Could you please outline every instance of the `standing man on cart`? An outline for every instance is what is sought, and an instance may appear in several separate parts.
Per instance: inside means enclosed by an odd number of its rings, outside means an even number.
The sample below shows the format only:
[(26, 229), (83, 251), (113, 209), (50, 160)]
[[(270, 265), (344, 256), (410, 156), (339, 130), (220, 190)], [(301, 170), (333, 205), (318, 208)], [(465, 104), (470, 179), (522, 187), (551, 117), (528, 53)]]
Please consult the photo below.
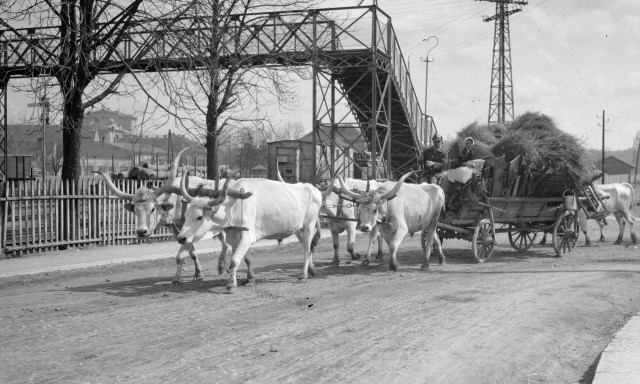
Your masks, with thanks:
[(426, 182), (432, 184), (437, 184), (437, 175), (445, 170), (448, 158), (448, 153), (442, 148), (443, 138), (437, 132), (432, 138), (433, 145), (423, 151), (422, 159), (423, 163), (423, 169), (422, 182)]

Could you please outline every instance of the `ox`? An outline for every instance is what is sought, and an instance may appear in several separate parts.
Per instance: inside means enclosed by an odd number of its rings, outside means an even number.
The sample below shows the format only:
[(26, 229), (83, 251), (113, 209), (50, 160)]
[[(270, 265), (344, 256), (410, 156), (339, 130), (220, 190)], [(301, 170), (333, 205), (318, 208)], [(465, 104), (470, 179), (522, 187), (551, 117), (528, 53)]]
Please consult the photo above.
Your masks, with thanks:
[(250, 247), (256, 242), (263, 239), (282, 239), (295, 234), (302, 245), (304, 253), (304, 262), (300, 281), (306, 281), (308, 274), (316, 275), (311, 254), (319, 236), (319, 227), (318, 216), (322, 201), (322, 194), (310, 184), (288, 184), (265, 179), (241, 179), (235, 182), (230, 189), (228, 178), (218, 198), (200, 197), (192, 197), (185, 187), (185, 182), (181, 183), (182, 196), (190, 204), (185, 214), (185, 223), (178, 236), (178, 241), (183, 245), (197, 242), (209, 234), (214, 236), (226, 232), (226, 239), (233, 249), (231, 258), (226, 293), (233, 293), (237, 288), (236, 270), (243, 259), (247, 265), (247, 284), (255, 285), (255, 276), (250, 259), (246, 254)]
[[(115, 196), (128, 201), (125, 205), (125, 209), (135, 214), (136, 224), (136, 233), (139, 238), (148, 238), (158, 226), (167, 226), (171, 228), (175, 237), (179, 231), (179, 224), (182, 220), (182, 214), (185, 208), (179, 198), (181, 177), (176, 177), (177, 169), (182, 153), (189, 148), (184, 148), (174, 159), (168, 179), (164, 181), (160, 188), (155, 189), (142, 186), (133, 194), (124, 192), (115, 186), (106, 172), (95, 172), (101, 175)], [(172, 281), (175, 285), (181, 283), (182, 266), (187, 253), (191, 256), (195, 266), (195, 279), (203, 280), (203, 271), (193, 244), (181, 245), (176, 257), (177, 265), (177, 271)], [(228, 246), (222, 233), (217, 237), (222, 243), (222, 248), (218, 263), (218, 273), (223, 273), (225, 261), (225, 256)], [(197, 185), (199, 190), (206, 190), (214, 187), (214, 181), (192, 178), (189, 182), (191, 186)], [(194, 188), (191, 193), (197, 193)]]
[(416, 232), (421, 231), (421, 242), (424, 254), (424, 259), (421, 269), (428, 269), (432, 245), (436, 245), (442, 263), (444, 258), (441, 249), (439, 241), (435, 235), (438, 218), (444, 208), (445, 198), (443, 190), (440, 186), (424, 183), (420, 185), (403, 183), (413, 172), (409, 172), (401, 177), (397, 183), (387, 182), (377, 189), (369, 192), (356, 193), (351, 191), (345, 186), (344, 182), (340, 177), (341, 192), (358, 204), (357, 209), (359, 217), (360, 231), (369, 232), (377, 227), (379, 232), (385, 240), (390, 250), (390, 270), (397, 271), (398, 266), (396, 256), (398, 248), (406, 234), (412, 235)]
[[(356, 215), (355, 204), (349, 201), (345, 200), (339, 192), (337, 186), (333, 185), (331, 191), (323, 201), (321, 212), (328, 218), (330, 231), (333, 243), (334, 255), (331, 264), (337, 266), (340, 264), (339, 251), (339, 234), (346, 230), (347, 232), (347, 250), (351, 256), (351, 260), (357, 260), (361, 257), (360, 254), (354, 253), (354, 247), (356, 231)], [(351, 179), (345, 181), (346, 186), (359, 193), (361, 189), (369, 190), (371, 183), (375, 188), (379, 185), (374, 181), (370, 183), (363, 180)], [(382, 259), (382, 238), (378, 236), (378, 253), (376, 259), (378, 260)], [(372, 244), (369, 244), (369, 248), (367, 254), (367, 258), (364, 260), (363, 265), (368, 265)], [(377, 228), (375, 232), (377, 235)]]
[[(633, 229), (635, 219), (630, 213), (634, 200), (634, 189), (632, 185), (628, 183), (612, 183), (614, 184), (595, 185), (596, 190), (601, 196), (605, 209), (613, 214), (619, 226), (619, 232), (618, 237), (614, 244), (621, 244), (625, 227), (628, 222), (629, 225), (630, 236), (634, 245), (637, 241), (637, 237)], [(591, 244), (587, 231), (587, 223), (586, 216), (582, 210), (577, 214), (580, 221), (580, 225), (583, 229), (585, 236), (585, 246)], [(600, 241), (604, 241), (603, 228), (604, 224), (600, 221), (596, 221), (600, 228)]]
[[(351, 260), (357, 260), (361, 258), (360, 254), (354, 252), (354, 247), (356, 231), (356, 225), (355, 204), (345, 200), (339, 192), (339, 184), (336, 185), (337, 181), (333, 180), (332, 184), (328, 184), (325, 188), (320, 189), (323, 194), (323, 200), (320, 212), (327, 218), (332, 239), (334, 254), (331, 265), (335, 266), (339, 266), (340, 262), (339, 253), (339, 234), (347, 230), (347, 250), (351, 256)], [(367, 192), (372, 184), (376, 187), (378, 183), (375, 181), (372, 182), (356, 179), (349, 178), (345, 180), (347, 186), (358, 192), (365, 187)], [(382, 237), (377, 235), (378, 241), (378, 253), (375, 260), (382, 260)], [(370, 243), (366, 258), (362, 265), (370, 265), (369, 259), (372, 244)], [(277, 179), (285, 184), (286, 182), (281, 175), (277, 165)], [(327, 193), (326, 188), (331, 188), (331, 193)]]

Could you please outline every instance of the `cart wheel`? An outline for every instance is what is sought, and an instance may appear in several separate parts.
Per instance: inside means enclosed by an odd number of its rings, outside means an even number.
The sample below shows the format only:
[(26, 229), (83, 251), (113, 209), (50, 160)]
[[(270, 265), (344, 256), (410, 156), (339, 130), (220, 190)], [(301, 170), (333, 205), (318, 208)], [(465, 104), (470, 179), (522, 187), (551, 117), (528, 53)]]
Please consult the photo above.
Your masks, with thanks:
[(475, 228), (472, 239), (473, 257), (480, 263), (482, 263), (489, 259), (492, 255), (495, 247), (495, 240), (492, 229), (492, 225), (489, 219), (482, 219)]
[(509, 230), (508, 235), (509, 241), (512, 247), (519, 252), (524, 252), (532, 247), (537, 236), (537, 232), (528, 230), (520, 231), (512, 230), (516, 226), (509, 223)]
[(580, 231), (577, 215), (572, 211), (565, 211), (555, 222), (553, 233), (553, 246), (557, 256), (560, 257), (565, 253), (571, 251), (576, 245)]

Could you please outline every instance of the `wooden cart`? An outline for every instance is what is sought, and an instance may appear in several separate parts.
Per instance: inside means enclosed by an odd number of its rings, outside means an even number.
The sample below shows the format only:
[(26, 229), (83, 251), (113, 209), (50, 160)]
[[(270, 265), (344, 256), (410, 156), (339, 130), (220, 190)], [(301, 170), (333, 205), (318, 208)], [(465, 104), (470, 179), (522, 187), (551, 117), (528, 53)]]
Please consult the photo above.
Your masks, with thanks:
[[(437, 232), (441, 240), (449, 238), (463, 239), (471, 241), (474, 258), (479, 262), (483, 262), (492, 256), (496, 244), (495, 233), (507, 233), (511, 246), (521, 253), (532, 247), (539, 232), (553, 233), (552, 245), (558, 257), (572, 250), (576, 245), (580, 231), (577, 210), (583, 210), (588, 219), (601, 219), (608, 214), (592, 183), (588, 181), (580, 187), (568, 183), (565, 176), (545, 174), (534, 178), (530, 169), (522, 165), (519, 156), (506, 165), (503, 157), (496, 160), (491, 182), (487, 184), (487, 178), (480, 175), (465, 185), (483, 193), (470, 193), (471, 198), (458, 202), (456, 209), (451, 209), (451, 202), (446, 202), (449, 208), (439, 220)], [(520, 197), (533, 190), (540, 194), (553, 197)], [(487, 191), (492, 191), (489, 198)]]
[(441, 239), (454, 238), (467, 240), (471, 242), (474, 259), (481, 263), (489, 259), (494, 251), (496, 243), (496, 233), (507, 233), (509, 242), (513, 248), (520, 252), (527, 251), (533, 244), (539, 232), (550, 232), (554, 235), (552, 243), (557, 256), (571, 251), (576, 245), (580, 231), (576, 209), (566, 209), (563, 198), (489, 197), (486, 202), (478, 201), (463, 205), (457, 213), (448, 211), (438, 224), (437, 234)]

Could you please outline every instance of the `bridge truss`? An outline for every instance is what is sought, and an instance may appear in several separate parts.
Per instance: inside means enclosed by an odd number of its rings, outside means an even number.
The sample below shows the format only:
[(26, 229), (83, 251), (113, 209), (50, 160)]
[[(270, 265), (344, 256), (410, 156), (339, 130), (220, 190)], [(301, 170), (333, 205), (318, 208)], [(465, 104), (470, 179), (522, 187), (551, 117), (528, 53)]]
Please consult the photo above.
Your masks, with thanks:
[[(426, 124), (389, 16), (376, 6), (368, 6), (250, 14), (249, 21), (235, 24), (233, 33), (241, 36), (240, 50), (225, 46), (220, 54), (221, 65), (240, 57), (245, 66), (311, 66), (313, 73), (313, 108), (312, 121), (315, 149), (314, 164), (316, 179), (323, 179), (333, 174), (342, 174), (350, 162), (361, 168), (365, 158), (370, 175), (392, 178), (419, 167), (417, 159), (423, 146), (431, 135)], [(102, 63), (103, 73), (136, 72), (153, 72), (167, 70), (183, 71), (204, 68), (207, 61), (191, 53), (194, 42), (207, 47), (210, 35), (203, 17), (183, 17), (169, 20), (132, 21), (123, 39), (103, 48), (116, 50), (116, 58)], [(0, 179), (6, 179), (7, 133), (7, 86), (11, 78), (50, 77), (59, 69), (58, 58), (62, 45), (58, 27), (0, 30)], [(336, 163), (336, 148), (341, 126), (357, 126), (367, 144), (366, 150), (350, 150), (348, 162)], [(321, 137), (323, 127), (329, 127), (329, 142)], [(99, 50), (93, 60), (102, 60)]]

